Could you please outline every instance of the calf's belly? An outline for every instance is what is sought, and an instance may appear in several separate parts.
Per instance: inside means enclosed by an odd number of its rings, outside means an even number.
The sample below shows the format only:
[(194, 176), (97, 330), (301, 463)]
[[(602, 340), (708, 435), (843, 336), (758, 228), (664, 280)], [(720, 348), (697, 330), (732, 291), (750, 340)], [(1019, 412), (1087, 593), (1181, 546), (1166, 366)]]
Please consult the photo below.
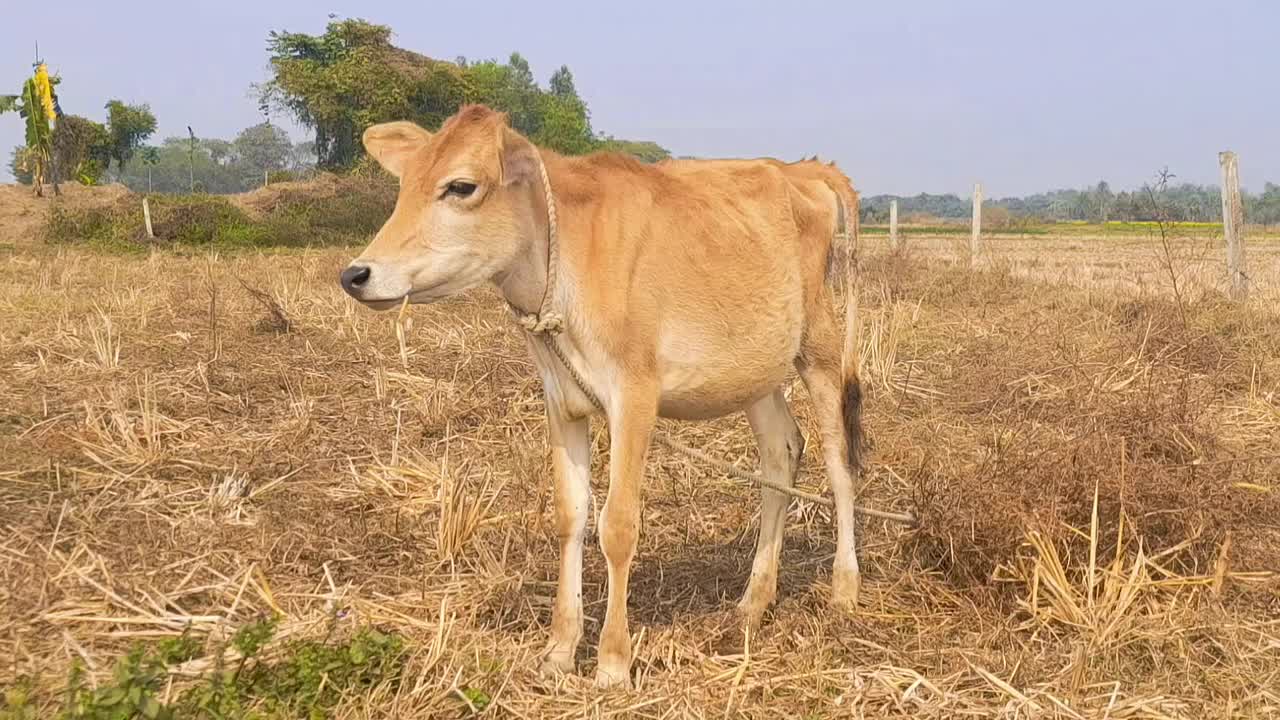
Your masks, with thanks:
[(740, 258), (755, 264), (728, 272), (710, 268), (700, 276), (697, 293), (671, 292), (661, 316), (657, 357), (661, 385), (660, 416), (681, 419), (704, 419), (739, 412), (783, 382), (798, 356), (805, 319), (804, 295), (797, 268), (781, 250), (744, 255)]
[(799, 326), (770, 335), (754, 336), (748, 332), (735, 341), (720, 341), (708, 339), (669, 343), (660, 358), (662, 389), (658, 413), (663, 417), (686, 420), (698, 420), (718, 417), (742, 410), (783, 382), (791, 369), (799, 348)]

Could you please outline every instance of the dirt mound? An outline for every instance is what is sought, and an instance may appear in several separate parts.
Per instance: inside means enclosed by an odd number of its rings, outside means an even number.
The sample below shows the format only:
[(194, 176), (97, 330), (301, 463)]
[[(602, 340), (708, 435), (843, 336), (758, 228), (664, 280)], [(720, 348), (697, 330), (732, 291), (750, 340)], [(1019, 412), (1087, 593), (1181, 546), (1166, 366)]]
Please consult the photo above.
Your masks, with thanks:
[(274, 211), (283, 205), (295, 201), (302, 196), (308, 199), (326, 199), (334, 197), (338, 194), (344, 183), (342, 179), (332, 173), (322, 173), (313, 179), (305, 180), (279, 182), (247, 192), (226, 196), (233, 204), (254, 219), (260, 219)]
[[(155, 241), (186, 245), (267, 246), (307, 246), (362, 243), (372, 237), (394, 210), (398, 186), (390, 175), (369, 173), (340, 176), (324, 173), (311, 180), (280, 182), (242, 194), (217, 194), (153, 193), (149, 201)], [(78, 193), (68, 198), (67, 203), (40, 208), (40, 202), (28, 195), (14, 194), (26, 209), (22, 223), (10, 222), (15, 234), (69, 244), (92, 243), (135, 248), (154, 241), (146, 237), (141, 209), (142, 196), (115, 185), (112, 192), (96, 195), (88, 202)]]
[(56, 204), (64, 208), (77, 209), (105, 206), (117, 201), (128, 194), (128, 189), (120, 184), (97, 186), (86, 186), (75, 183), (60, 184), (61, 196), (55, 197), (51, 187), (46, 188), (45, 198), (37, 197), (30, 186), (15, 184), (0, 184), (0, 245), (32, 244), (37, 240), (50, 208)]

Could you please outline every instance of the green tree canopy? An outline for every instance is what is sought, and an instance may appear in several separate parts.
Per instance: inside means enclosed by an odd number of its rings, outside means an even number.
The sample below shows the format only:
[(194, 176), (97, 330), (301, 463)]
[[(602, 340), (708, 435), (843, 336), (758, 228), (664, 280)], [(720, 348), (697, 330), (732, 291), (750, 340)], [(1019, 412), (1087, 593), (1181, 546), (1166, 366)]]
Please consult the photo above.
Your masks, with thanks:
[(111, 158), (111, 135), (103, 124), (75, 115), (64, 115), (58, 121), (53, 133), (53, 153), (58, 170), (65, 178), (77, 180), (85, 184), (95, 184), (108, 166)]
[(550, 79), (549, 84), (551, 94), (558, 98), (566, 98), (578, 99), (578, 94), (574, 82), (573, 76), (567, 65), (563, 65), (554, 72)]
[(659, 144), (651, 141), (633, 141), (614, 138), (606, 135), (601, 139), (601, 149), (629, 154), (646, 163), (654, 163), (671, 157), (671, 153)]
[(147, 105), (128, 105), (119, 100), (110, 100), (105, 107), (108, 113), (109, 155), (121, 171), (128, 164), (135, 152), (156, 130), (156, 119)]
[(390, 28), (357, 20), (332, 21), (323, 35), (271, 31), (268, 42), (273, 77), (259, 88), (262, 106), (286, 111), (315, 133), (316, 152), (320, 166), (332, 168), (349, 167), (362, 152), (358, 135), (372, 123), (409, 118), (429, 128), (436, 128), (466, 99), (465, 85), (460, 68), (391, 46)]
[(588, 108), (577, 92), (570, 70), (563, 65), (552, 75), (550, 91), (539, 88), (527, 59), (514, 51), (505, 64), (494, 60), (449, 62), (437, 60), (391, 45), (391, 28), (357, 19), (331, 21), (322, 35), (272, 31), (268, 41), (273, 76), (258, 89), (263, 107), (286, 111), (315, 133), (315, 153), (320, 167), (346, 168), (363, 154), (359, 134), (373, 123), (407, 119), (434, 130), (465, 102), (483, 103), (508, 114), (513, 127), (540, 144), (568, 154), (583, 154), (603, 146), (592, 130)]
[(238, 162), (245, 166), (258, 170), (259, 174), (264, 170), (284, 170), (289, 164), (292, 148), (288, 133), (280, 127), (265, 122), (242, 130), (231, 143)]

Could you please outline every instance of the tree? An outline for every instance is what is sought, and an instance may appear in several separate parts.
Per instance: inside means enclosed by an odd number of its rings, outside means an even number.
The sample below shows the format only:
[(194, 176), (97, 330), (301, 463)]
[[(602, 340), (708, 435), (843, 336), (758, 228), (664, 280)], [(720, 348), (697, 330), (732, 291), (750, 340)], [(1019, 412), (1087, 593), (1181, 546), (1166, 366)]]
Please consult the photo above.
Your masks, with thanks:
[(214, 163), (222, 165), (229, 164), (235, 161), (236, 157), (236, 151), (233, 142), (215, 138), (209, 138), (201, 141), (202, 145)]
[(271, 31), (268, 41), (273, 77), (258, 88), (261, 107), (286, 111), (315, 133), (315, 145), (319, 166), (331, 168), (349, 167), (364, 151), (358, 138), (363, 129), (377, 122), (408, 119), (433, 129), (456, 110), (467, 94), (461, 67), (395, 48), (389, 41), (391, 28), (358, 20), (331, 21), (322, 36)]
[(1109, 210), (1114, 198), (1112, 192), (1108, 183), (1104, 180), (1099, 182), (1095, 188), (1093, 194), (1097, 209), (1097, 216), (1100, 221), (1104, 223), (1108, 221)]
[(153, 146), (144, 146), (140, 151), (139, 155), (142, 162), (147, 168), (147, 193), (153, 192), (152, 177), (152, 172), (155, 166), (159, 163), (160, 159), (159, 150)]
[(255, 179), (262, 177), (263, 173), (288, 167), (292, 146), (287, 132), (279, 127), (265, 122), (242, 130), (231, 143), (235, 154), (235, 161)]
[(584, 154), (598, 148), (601, 144), (591, 129), (589, 112), (584, 101), (578, 96), (571, 71), (563, 64), (550, 78), (550, 93), (541, 95), (541, 109), (542, 121), (538, 132), (533, 137), (536, 142), (569, 154)]
[(109, 156), (115, 163), (118, 170), (122, 171), (131, 159), (139, 146), (156, 131), (156, 118), (150, 111), (148, 105), (128, 105), (118, 100), (111, 100), (104, 106), (108, 112)]
[(582, 104), (578, 101), (553, 95), (545, 95), (540, 98), (539, 113), (540, 119), (538, 131), (530, 137), (537, 144), (567, 154), (575, 155), (588, 153), (597, 148), (597, 142), (591, 133), (591, 129)]
[(53, 133), (52, 146), (55, 163), (61, 173), (86, 185), (96, 184), (110, 163), (110, 135), (103, 125), (83, 117), (74, 115), (64, 115), (59, 120)]
[(552, 76), (550, 92), (539, 87), (527, 60), (518, 52), (511, 53), (506, 63), (490, 60), (474, 61), (459, 57), (456, 63), (437, 60), (391, 45), (391, 28), (358, 20), (330, 21), (323, 35), (271, 31), (268, 41), (273, 77), (258, 87), (261, 107), (287, 112), (315, 133), (315, 153), (319, 167), (334, 169), (349, 167), (364, 153), (359, 134), (373, 123), (395, 120), (409, 120), (435, 130), (464, 103), (481, 103), (508, 114), (511, 126), (536, 142), (566, 153), (581, 154), (601, 146), (591, 127), (589, 109), (576, 90), (570, 70), (563, 66)]
[(493, 60), (473, 63), (466, 68), (465, 75), (467, 91), (465, 101), (484, 104), (508, 114), (510, 126), (529, 137), (535, 137), (541, 129), (545, 107), (541, 103), (546, 95), (534, 83), (528, 64), (518, 53), (513, 53), (508, 64), (501, 64)]
[(671, 153), (659, 144), (651, 141), (635, 141), (616, 139), (610, 136), (606, 135), (599, 141), (600, 149), (608, 151), (622, 152), (631, 155), (644, 163), (655, 163), (671, 157)]
[(1264, 185), (1264, 190), (1251, 204), (1249, 215), (1250, 221), (1269, 225), (1280, 224), (1280, 185), (1268, 182)]
[(296, 172), (312, 168), (316, 165), (317, 159), (314, 141), (303, 141), (293, 145), (290, 154), (290, 162), (289, 169)]
[(513, 72), (513, 80), (515, 85), (520, 88), (531, 90), (536, 88), (536, 83), (530, 67), (526, 59), (518, 52), (512, 52), (509, 58), (508, 64), (511, 68)]
[(563, 65), (551, 76), (549, 84), (551, 94), (558, 98), (580, 100), (576, 89), (571, 71), (566, 65)]
[(27, 160), (29, 149), (24, 145), (19, 145), (14, 147), (11, 153), (9, 168), (16, 181), (20, 184), (29, 185), (33, 184), (33, 172)]

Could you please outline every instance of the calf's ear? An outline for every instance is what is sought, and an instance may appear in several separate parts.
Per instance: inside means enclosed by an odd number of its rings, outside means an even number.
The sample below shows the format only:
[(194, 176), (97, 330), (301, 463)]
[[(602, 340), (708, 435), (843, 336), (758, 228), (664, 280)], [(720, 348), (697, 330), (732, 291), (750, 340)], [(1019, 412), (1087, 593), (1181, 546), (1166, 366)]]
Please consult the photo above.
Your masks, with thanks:
[(396, 121), (372, 125), (362, 134), (362, 142), (366, 150), (380, 165), (397, 178), (401, 178), (408, 163), (415, 153), (423, 148), (432, 137), (431, 133), (414, 123), (406, 121)]
[(541, 182), (540, 159), (537, 148), (529, 141), (510, 128), (503, 125), (499, 132), (499, 158), (501, 170), (501, 185), (511, 185), (524, 182)]

